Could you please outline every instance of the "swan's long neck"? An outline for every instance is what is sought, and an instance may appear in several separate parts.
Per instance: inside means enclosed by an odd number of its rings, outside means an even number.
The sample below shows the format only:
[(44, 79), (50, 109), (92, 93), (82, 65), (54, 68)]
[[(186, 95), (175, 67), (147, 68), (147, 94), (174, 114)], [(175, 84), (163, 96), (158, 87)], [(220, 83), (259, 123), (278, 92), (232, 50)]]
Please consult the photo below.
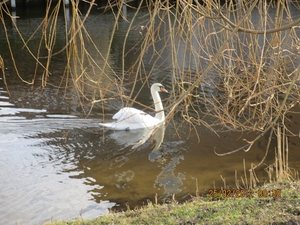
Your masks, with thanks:
[(154, 102), (156, 114), (155, 113), (155, 118), (156, 118), (162, 121), (165, 119), (165, 115), (163, 109), (163, 107), (160, 96), (158, 92), (151, 89), (151, 94)]

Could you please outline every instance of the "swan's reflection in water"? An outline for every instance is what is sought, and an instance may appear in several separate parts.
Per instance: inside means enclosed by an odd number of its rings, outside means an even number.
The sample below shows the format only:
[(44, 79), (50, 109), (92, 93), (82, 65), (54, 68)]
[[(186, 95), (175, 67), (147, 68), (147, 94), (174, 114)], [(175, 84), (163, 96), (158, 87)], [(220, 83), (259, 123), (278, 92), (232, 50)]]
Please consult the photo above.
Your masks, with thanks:
[[(159, 125), (161, 126), (155, 128), (149, 129), (148, 128), (142, 129), (138, 129), (127, 131), (116, 131), (108, 136), (113, 139), (119, 144), (124, 146), (124, 148), (131, 146), (131, 149), (136, 149), (140, 147), (149, 139), (151, 143), (155, 142), (151, 147), (152, 150), (148, 157), (148, 159), (152, 162), (160, 163), (161, 171), (157, 176), (154, 186), (160, 189), (162, 186), (164, 189), (164, 193), (162, 194), (166, 197), (176, 194), (182, 191), (180, 188), (183, 184), (182, 180), (185, 180), (185, 176), (183, 173), (179, 173), (176, 177), (175, 172), (176, 167), (184, 158), (182, 154), (170, 158), (172, 159), (168, 161), (165, 156), (165, 154), (171, 155), (173, 145), (167, 145), (161, 146), (163, 142), (165, 133), (165, 128), (164, 124)], [(131, 171), (131, 181), (133, 178), (135, 172)]]
[(165, 127), (163, 123), (160, 126), (152, 128), (135, 129), (127, 131), (116, 131), (110, 134), (109, 136), (110, 138), (115, 140), (118, 144), (123, 146), (122, 150), (123, 149), (129, 146), (131, 146), (132, 149), (136, 149), (142, 145), (143, 145), (150, 137), (151, 141), (155, 141), (155, 145), (153, 149), (154, 152), (158, 151), (158, 150), (162, 143), (164, 138)]
[[(57, 170), (58, 175), (62, 173), (66, 174), (72, 179), (79, 179), (89, 189), (88, 193), (92, 200), (98, 203), (105, 201), (114, 202), (118, 204), (122, 209), (125, 208), (125, 202), (130, 202), (131, 207), (139, 205), (146, 199), (152, 199), (156, 192), (162, 201), (167, 201), (173, 194), (180, 193), (183, 189), (184, 171), (176, 172), (176, 168), (184, 159), (185, 145), (184, 141), (173, 140), (172, 127), (168, 126), (167, 130), (163, 125), (153, 129), (148, 129), (124, 131), (108, 131), (101, 134), (102, 130), (97, 127), (88, 126), (75, 128), (70, 130), (58, 130), (51, 132), (40, 133), (29, 137), (39, 139), (43, 142), (38, 146), (45, 146), (45, 154), (36, 155), (43, 164), (54, 165)], [(77, 190), (76, 186), (73, 191)]]

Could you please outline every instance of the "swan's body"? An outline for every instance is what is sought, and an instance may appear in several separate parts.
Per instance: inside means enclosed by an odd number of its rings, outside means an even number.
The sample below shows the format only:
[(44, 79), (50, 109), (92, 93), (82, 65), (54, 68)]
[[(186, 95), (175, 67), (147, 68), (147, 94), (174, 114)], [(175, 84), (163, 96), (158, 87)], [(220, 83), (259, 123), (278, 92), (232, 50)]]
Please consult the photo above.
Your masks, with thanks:
[(154, 117), (140, 110), (130, 107), (126, 107), (121, 109), (112, 117), (115, 121), (108, 123), (100, 123), (100, 125), (114, 130), (128, 130), (146, 128), (152, 128), (158, 125), (164, 121), (165, 117), (161, 100), (160, 96), (158, 92), (167, 92), (163, 85), (158, 83), (156, 83), (151, 86), (151, 93), (155, 106), (155, 111), (157, 112)]

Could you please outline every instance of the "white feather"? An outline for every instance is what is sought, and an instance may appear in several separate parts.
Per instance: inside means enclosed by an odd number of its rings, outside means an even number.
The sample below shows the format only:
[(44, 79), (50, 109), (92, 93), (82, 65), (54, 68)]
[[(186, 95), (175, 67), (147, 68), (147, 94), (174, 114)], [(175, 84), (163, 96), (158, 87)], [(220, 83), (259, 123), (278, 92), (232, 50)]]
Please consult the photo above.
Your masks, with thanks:
[(151, 94), (155, 104), (155, 109), (157, 112), (154, 117), (140, 110), (130, 107), (126, 107), (121, 109), (112, 117), (115, 121), (108, 123), (100, 123), (100, 125), (114, 130), (128, 130), (144, 128), (152, 128), (163, 122), (165, 118), (163, 108), (160, 97), (158, 93), (159, 91), (167, 92), (161, 84), (156, 83), (151, 86)]

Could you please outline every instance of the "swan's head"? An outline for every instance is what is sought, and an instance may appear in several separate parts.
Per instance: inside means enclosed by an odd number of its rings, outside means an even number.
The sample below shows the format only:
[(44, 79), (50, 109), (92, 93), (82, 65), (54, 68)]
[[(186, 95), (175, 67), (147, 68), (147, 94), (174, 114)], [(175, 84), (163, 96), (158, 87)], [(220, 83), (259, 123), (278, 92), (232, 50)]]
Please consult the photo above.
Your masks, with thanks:
[(162, 84), (158, 83), (154, 83), (151, 87), (151, 93), (152, 91), (157, 92), (163, 92), (168, 93), (168, 92)]

